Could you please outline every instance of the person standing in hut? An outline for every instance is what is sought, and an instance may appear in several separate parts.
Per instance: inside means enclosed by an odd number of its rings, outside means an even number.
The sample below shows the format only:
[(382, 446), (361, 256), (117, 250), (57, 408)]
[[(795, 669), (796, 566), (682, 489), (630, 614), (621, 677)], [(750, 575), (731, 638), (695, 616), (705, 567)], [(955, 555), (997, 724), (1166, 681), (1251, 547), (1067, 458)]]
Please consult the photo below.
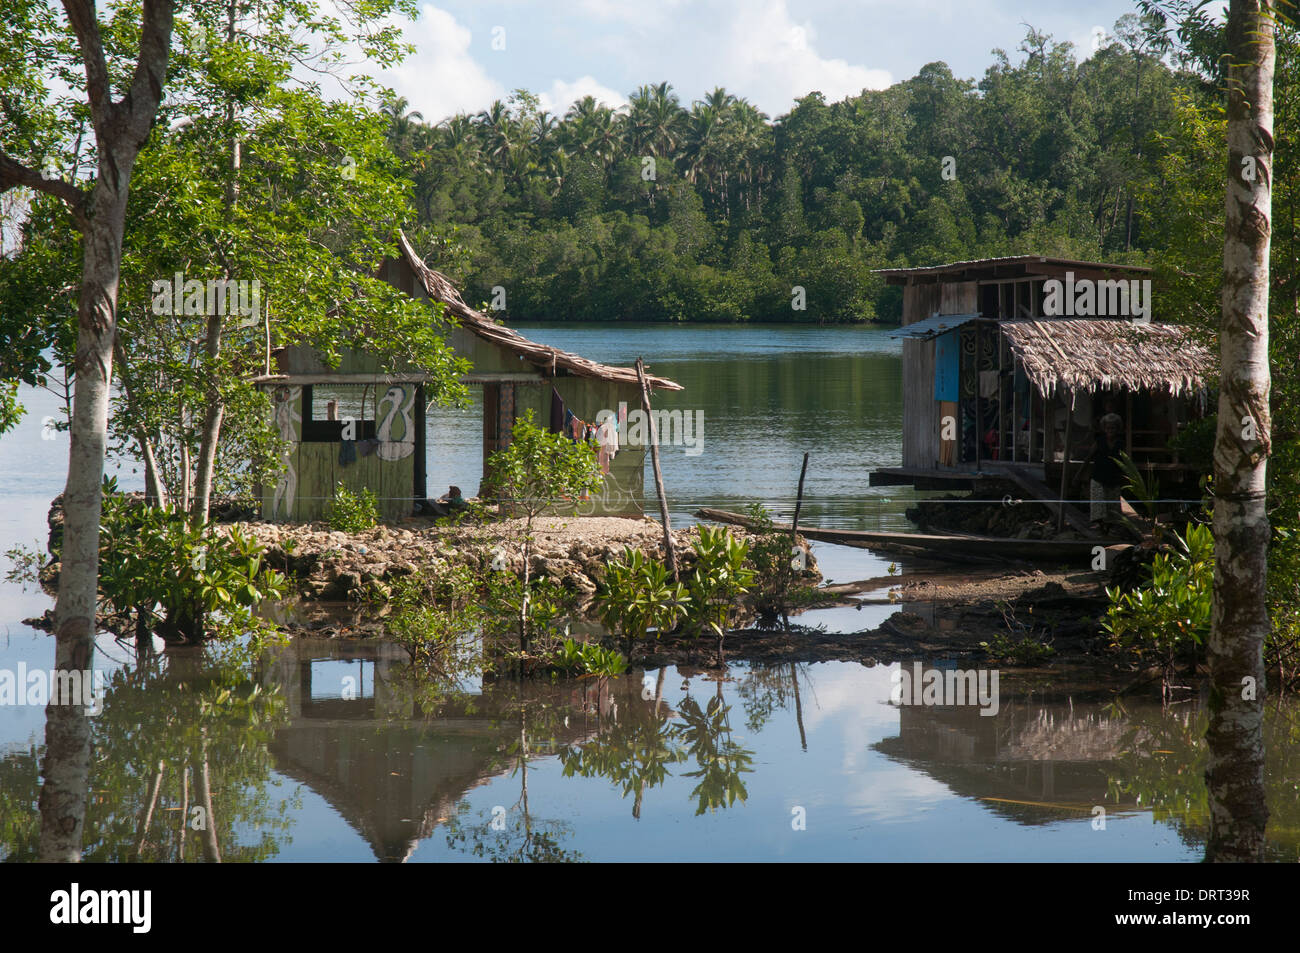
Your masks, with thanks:
[(1100, 431), (1094, 436), (1091, 457), (1092, 468), (1090, 484), (1090, 518), (1093, 526), (1104, 531), (1113, 526), (1121, 525), (1122, 513), (1120, 505), (1121, 491), (1124, 479), (1118, 458), (1123, 449), (1123, 420), (1117, 413), (1109, 412), (1100, 419)]

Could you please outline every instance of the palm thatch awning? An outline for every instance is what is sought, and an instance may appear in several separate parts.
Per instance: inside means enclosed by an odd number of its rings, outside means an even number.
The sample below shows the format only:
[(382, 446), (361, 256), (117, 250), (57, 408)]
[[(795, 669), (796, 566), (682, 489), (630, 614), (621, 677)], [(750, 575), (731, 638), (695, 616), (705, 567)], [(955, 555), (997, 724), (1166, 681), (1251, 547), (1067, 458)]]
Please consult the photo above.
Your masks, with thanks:
[(1165, 393), (1175, 396), (1203, 393), (1217, 366), (1213, 354), (1179, 326), (1156, 324), (1136, 324), (1121, 320), (1059, 319), (1031, 319), (1001, 322), (1000, 326), (1014, 355), (1020, 360), (1028, 377), (1045, 396), (1061, 391), (1087, 391), (1096, 387)]
[[(638, 384), (638, 377), (635, 368), (617, 367), (598, 363), (574, 354), (534, 342), (465, 304), (455, 287), (447, 277), (427, 266), (411, 245), (404, 233), (399, 232), (398, 241), (402, 255), (421, 283), (429, 298), (445, 305), (445, 313), (454, 321), (480, 338), (519, 355), (542, 371), (553, 376), (559, 369), (576, 376), (626, 383)], [(684, 390), (683, 386), (669, 379), (646, 374), (649, 387), (672, 391)]]

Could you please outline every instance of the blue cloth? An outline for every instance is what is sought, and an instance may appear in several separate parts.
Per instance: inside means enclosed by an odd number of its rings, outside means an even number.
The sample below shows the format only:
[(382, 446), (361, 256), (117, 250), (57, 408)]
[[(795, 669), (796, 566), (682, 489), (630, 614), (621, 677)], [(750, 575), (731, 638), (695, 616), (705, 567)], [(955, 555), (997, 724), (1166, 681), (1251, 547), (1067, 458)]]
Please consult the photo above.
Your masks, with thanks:
[(934, 399), (938, 401), (958, 401), (960, 396), (959, 373), (960, 339), (958, 333), (955, 329), (935, 338)]

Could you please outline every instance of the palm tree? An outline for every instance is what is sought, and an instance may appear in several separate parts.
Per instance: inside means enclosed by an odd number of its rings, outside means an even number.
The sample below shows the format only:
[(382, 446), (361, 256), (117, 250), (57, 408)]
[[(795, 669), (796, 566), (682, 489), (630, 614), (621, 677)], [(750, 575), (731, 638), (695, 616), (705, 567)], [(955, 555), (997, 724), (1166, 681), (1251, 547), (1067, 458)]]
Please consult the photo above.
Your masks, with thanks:
[(418, 111), (408, 111), (409, 103), (405, 97), (397, 97), (385, 105), (380, 112), (390, 120), (386, 136), (391, 148), (400, 154), (409, 153), (414, 134), (424, 116)]
[(612, 163), (618, 151), (619, 131), (613, 110), (597, 101), (593, 96), (588, 95), (571, 105), (565, 116), (564, 125), (566, 138), (572, 150), (595, 157), (607, 167)]
[(627, 122), (628, 144), (632, 153), (638, 155), (651, 154), (667, 158), (672, 157), (682, 139), (685, 116), (678, 99), (666, 81), (653, 86), (642, 85), (630, 98)]
[(480, 113), (477, 118), (484, 142), (484, 154), (500, 168), (509, 168), (512, 154), (517, 148), (517, 133), (514, 122), (507, 107), (499, 100), (495, 100), (488, 109)]

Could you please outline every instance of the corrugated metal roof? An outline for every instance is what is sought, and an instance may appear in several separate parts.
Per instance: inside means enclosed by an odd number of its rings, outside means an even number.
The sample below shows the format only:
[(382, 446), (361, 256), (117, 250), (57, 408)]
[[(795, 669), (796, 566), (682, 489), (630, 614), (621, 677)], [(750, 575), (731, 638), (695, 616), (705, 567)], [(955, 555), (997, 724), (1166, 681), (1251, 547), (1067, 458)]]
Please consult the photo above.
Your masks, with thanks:
[(982, 317), (979, 313), (956, 315), (935, 315), (929, 318), (918, 321), (890, 332), (889, 336), (893, 338), (903, 337), (921, 339), (927, 339), (935, 337)]
[(1060, 268), (1075, 267), (1088, 270), (1105, 271), (1125, 271), (1149, 274), (1153, 270), (1149, 267), (1103, 262), (1076, 260), (1037, 255), (1017, 255), (955, 262), (928, 266), (918, 266), (899, 268), (874, 269), (872, 273), (887, 276), (914, 276), (1010, 265), (1048, 265)]

